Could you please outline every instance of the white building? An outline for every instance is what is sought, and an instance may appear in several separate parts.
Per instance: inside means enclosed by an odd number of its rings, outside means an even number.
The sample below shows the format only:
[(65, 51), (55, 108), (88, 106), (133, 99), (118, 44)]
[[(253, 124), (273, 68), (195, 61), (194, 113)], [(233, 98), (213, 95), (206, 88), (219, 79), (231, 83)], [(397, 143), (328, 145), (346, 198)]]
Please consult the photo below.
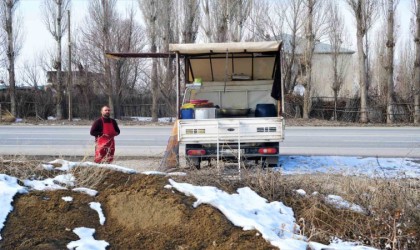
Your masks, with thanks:
[[(332, 88), (333, 80), (333, 49), (331, 45), (317, 41), (315, 45), (314, 55), (312, 59), (313, 67), (312, 72), (311, 97), (334, 97), (334, 93)], [(359, 89), (357, 68), (357, 54), (353, 51), (342, 48), (338, 57), (339, 70), (341, 73), (343, 80), (342, 86), (338, 96), (352, 98), (357, 94)], [(306, 45), (306, 40), (302, 38), (297, 38), (297, 43), (296, 54), (297, 58), (294, 68), (294, 72), (297, 76), (296, 84), (302, 84), (305, 78), (303, 58)], [(283, 50), (286, 55), (290, 54), (291, 48), (290, 44), (291, 40), (291, 35), (283, 34), (281, 39), (283, 42)]]

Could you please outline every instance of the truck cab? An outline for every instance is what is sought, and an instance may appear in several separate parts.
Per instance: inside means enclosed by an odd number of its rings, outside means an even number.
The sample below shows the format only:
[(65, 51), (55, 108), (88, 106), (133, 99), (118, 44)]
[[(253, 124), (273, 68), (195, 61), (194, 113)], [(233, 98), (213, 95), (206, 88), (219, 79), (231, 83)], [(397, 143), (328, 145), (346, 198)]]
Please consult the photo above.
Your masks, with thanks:
[(178, 141), (185, 149), (186, 162), (199, 169), (201, 161), (210, 161), (215, 160), (217, 165), (222, 161), (237, 162), (239, 167), (244, 162), (248, 160), (259, 162), (264, 166), (278, 166), (278, 160), (280, 153), (280, 143), (284, 138), (284, 120), (282, 116), (283, 100), (281, 77), (281, 42), (273, 41), (267, 42), (210, 43), (206, 44), (170, 44), (169, 50), (177, 55), (179, 68), (179, 60), (183, 58), (184, 66), (184, 76), (178, 75), (178, 79), (185, 80), (178, 88)]

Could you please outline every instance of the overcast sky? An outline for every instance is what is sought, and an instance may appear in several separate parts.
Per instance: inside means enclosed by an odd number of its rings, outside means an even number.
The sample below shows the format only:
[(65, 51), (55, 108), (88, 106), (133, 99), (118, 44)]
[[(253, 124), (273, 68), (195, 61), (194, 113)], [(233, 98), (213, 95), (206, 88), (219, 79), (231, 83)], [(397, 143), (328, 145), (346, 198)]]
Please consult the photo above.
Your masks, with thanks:
[[(54, 48), (54, 42), (52, 37), (47, 31), (42, 21), (42, 17), (40, 7), (42, 0), (21, 0), (21, 1), (18, 7), (18, 14), (23, 16), (23, 20), (24, 44), (17, 62), (17, 74), (22, 68), (22, 64), (28, 60), (32, 60), (50, 48)], [(400, 29), (399, 27), (399, 42), (409, 38), (409, 25), (410, 17), (412, 17), (411, 0), (400, 0), (400, 4), (398, 8)], [(87, 10), (89, 0), (72, 0), (71, 3), (72, 26), (76, 27), (84, 20)], [(119, 11), (123, 12), (128, 8), (134, 6), (138, 13), (137, 14), (138, 21), (141, 22), (141, 17), (137, 2), (137, 0), (118, 0), (118, 7)], [(350, 35), (352, 39), (355, 37), (354, 19), (348, 12), (348, 8), (344, 7), (343, 9)], [(63, 47), (67, 47), (67, 37), (63, 43)], [(1, 73), (0, 71), (0, 78), (4, 78), (1, 76), (5, 73), (3, 68)], [(350, 48), (355, 50), (355, 42), (353, 42), (353, 46)]]

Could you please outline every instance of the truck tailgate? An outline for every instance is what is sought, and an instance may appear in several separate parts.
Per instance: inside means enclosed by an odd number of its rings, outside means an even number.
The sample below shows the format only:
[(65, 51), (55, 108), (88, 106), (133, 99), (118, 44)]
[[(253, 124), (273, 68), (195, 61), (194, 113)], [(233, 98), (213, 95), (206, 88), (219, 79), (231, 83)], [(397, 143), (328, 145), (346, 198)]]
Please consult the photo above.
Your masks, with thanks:
[(281, 117), (265, 117), (263, 118), (229, 118), (207, 119), (200, 120), (190, 119), (178, 120), (178, 142), (185, 144), (193, 144), (197, 143), (201, 144), (210, 143), (241, 143), (264, 142), (279, 142), (283, 140), (284, 136), (284, 119)]

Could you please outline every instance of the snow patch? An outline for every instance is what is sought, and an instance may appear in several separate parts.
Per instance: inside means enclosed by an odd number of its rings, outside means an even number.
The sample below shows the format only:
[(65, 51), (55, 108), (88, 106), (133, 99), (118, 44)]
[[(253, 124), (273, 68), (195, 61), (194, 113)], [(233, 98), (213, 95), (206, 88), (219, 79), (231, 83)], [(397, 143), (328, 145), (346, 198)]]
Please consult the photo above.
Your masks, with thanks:
[(75, 178), (72, 174), (66, 174), (64, 175), (59, 175), (53, 178), (48, 178), (44, 180), (24, 180), (24, 185), (32, 189), (41, 191), (48, 190), (55, 190), (66, 189), (66, 187), (58, 184), (61, 184), (69, 186), (74, 186)]
[[(14, 196), (18, 193), (22, 194), (23, 193), (27, 193), (27, 188), (23, 187), (18, 184), (17, 178), (9, 176), (4, 174), (0, 174), (0, 233), (4, 225), (4, 224), (8, 215), (12, 210), (13, 212), (13, 208), (12, 204)], [(2, 240), (1, 233), (0, 235), (0, 240)]]
[(206, 186), (201, 187), (192, 185), (187, 183), (178, 183), (172, 180), (168, 180), (172, 186), (179, 191), (189, 196), (194, 196), (197, 200), (193, 205), (195, 208), (201, 204), (209, 204), (217, 208), (236, 226), (242, 227), (245, 230), (251, 230), (256, 229), (261, 233), (263, 238), (270, 242), (281, 249), (305, 249), (307, 243), (304, 241), (305, 237), (297, 234), (299, 227), (295, 222), (294, 214), (291, 208), (286, 206), (281, 202), (272, 202), (268, 203), (266, 199), (262, 198), (248, 187), (238, 189), (236, 194), (229, 194), (214, 187)]
[(325, 173), (337, 174), (347, 176), (360, 176), (386, 178), (420, 178), (420, 163), (416, 162), (416, 159), (406, 158), (386, 158), (364, 157), (327, 156), (280, 156), (279, 163), (280, 161), (281, 168), (276, 168), (284, 174), (302, 174)]
[(166, 176), (167, 174), (168, 173), (157, 171), (145, 171), (143, 172), (142, 173), (142, 174), (149, 175), (161, 175)]
[(93, 234), (95, 233), (95, 229), (88, 228), (82, 227), (78, 227), (73, 230), (73, 232), (79, 236), (80, 240), (69, 242), (71, 243), (67, 244), (67, 248), (73, 250), (105, 250), (108, 245), (109, 247), (109, 243), (103, 240), (99, 240), (99, 241), (94, 239)]
[(334, 206), (339, 209), (346, 209), (351, 210), (358, 213), (365, 213), (365, 210), (360, 206), (349, 202), (345, 200), (341, 197), (336, 195), (328, 195), (325, 199), (326, 202)]
[(63, 171), (68, 171), (76, 167), (93, 167), (104, 168), (130, 174), (137, 173), (137, 171), (132, 169), (112, 164), (101, 164), (90, 162), (72, 162), (60, 159), (57, 159), (48, 163), (53, 164), (59, 164), (62, 166), (55, 169)]
[(302, 189), (299, 189), (294, 191), (301, 196), (306, 196), (307, 193), (305, 193), (307, 192)]
[(91, 202), (89, 203), (90, 207), (91, 208), (97, 212), (99, 216), (100, 225), (104, 225), (105, 221), (105, 217), (102, 210), (101, 205), (99, 202)]
[(97, 195), (98, 191), (88, 188), (80, 187), (78, 188), (73, 188), (72, 191), (79, 192), (83, 193), (88, 194), (88, 195), (93, 197)]
[(61, 198), (63, 199), (63, 200), (67, 202), (69, 202), (73, 201), (73, 197), (67, 196)]

